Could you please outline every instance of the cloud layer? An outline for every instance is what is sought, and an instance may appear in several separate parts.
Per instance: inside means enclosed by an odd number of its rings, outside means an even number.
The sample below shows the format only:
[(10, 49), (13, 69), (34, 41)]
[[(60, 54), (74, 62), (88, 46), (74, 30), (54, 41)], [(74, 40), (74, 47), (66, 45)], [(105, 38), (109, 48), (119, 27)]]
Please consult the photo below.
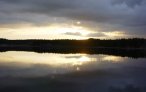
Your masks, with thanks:
[[(146, 1), (144, 0), (0, 0), (0, 25), (16, 24), (23, 23), (28, 23), (38, 25), (42, 25), (46, 23), (50, 23), (50, 24), (54, 22), (54, 18), (57, 18), (57, 22), (62, 22), (66, 21), (75, 20), (83, 22), (83, 24), (82, 25), (92, 29), (96, 32), (97, 31), (111, 32), (116, 31), (121, 31), (126, 33), (127, 34), (135, 36), (144, 37), (146, 34), (146, 5)], [(98, 30), (95, 29), (98, 28)], [(97, 36), (99, 35), (98, 33)]]

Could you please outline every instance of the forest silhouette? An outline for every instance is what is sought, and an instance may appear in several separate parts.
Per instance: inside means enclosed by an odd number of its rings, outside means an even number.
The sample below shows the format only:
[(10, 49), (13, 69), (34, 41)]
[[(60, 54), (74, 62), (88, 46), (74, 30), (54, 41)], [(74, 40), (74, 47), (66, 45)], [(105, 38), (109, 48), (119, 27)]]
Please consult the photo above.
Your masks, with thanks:
[(103, 54), (120, 56), (125, 57), (130, 57), (135, 58), (144, 57), (145, 59), (146, 55), (146, 39), (140, 38), (119, 39), (113, 39), (115, 40), (110, 39), (106, 40), (107, 39), (103, 40), (90, 38), (91, 39), (83, 40), (73, 40), (65, 39), (47, 40), (30, 39), (28, 40), (14, 40), (0, 39), (0, 51), (32, 51), (41, 53), (45, 52), (54, 53), (67, 53), (65, 54), (72, 53), (78, 53), (95, 54)]

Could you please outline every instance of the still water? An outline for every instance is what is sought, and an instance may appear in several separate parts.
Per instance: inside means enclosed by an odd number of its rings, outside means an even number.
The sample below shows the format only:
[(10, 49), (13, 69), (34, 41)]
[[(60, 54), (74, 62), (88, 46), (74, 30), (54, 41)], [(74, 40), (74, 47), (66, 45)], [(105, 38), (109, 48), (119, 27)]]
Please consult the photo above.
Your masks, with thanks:
[(140, 58), (136, 59), (125, 57), (97, 54), (93, 55), (85, 54), (60, 54), (46, 53), (24, 52), (9, 51), (7, 52), (1, 52), (0, 55), (0, 92), (146, 92), (146, 58)]

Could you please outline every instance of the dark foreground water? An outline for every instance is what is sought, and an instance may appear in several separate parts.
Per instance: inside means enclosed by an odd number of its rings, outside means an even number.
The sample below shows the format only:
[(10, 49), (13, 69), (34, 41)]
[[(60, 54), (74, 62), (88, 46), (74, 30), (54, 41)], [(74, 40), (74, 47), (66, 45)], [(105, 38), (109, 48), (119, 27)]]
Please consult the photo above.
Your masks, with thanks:
[(135, 59), (126, 57), (122, 57), (109, 55), (94, 54), (96, 55), (80, 54), (58, 54), (46, 53), (40, 54), (42, 53), (28, 52), (20, 52), (11, 51), (7, 52), (1, 52), (0, 55), (0, 92), (146, 92), (146, 58), (139, 58)]

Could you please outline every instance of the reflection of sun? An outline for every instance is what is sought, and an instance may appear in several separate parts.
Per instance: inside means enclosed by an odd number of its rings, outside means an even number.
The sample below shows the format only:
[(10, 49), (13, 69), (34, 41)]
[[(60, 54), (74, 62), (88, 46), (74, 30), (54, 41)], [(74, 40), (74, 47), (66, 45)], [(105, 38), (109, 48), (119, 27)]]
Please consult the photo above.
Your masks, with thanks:
[(86, 62), (91, 60), (87, 57), (85, 56), (83, 56), (78, 60), (81, 62)]
[(91, 61), (90, 58), (86, 57), (87, 56), (83, 56), (81, 57), (77, 60), (77, 61), (72, 64), (75, 65), (82, 65), (86, 63)]

